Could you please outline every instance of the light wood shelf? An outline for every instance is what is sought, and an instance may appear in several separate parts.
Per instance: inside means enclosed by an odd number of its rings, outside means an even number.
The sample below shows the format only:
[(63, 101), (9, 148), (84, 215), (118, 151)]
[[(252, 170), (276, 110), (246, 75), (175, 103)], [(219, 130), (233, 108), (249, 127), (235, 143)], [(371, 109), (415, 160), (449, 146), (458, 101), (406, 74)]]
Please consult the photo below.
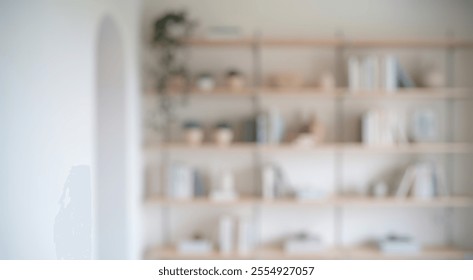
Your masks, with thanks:
[(281, 152), (313, 152), (344, 153), (348, 154), (353, 153), (374, 154), (407, 153), (405, 154), (430, 153), (434, 154), (453, 153), (473, 153), (473, 144), (461, 142), (451, 143), (415, 143), (388, 145), (368, 145), (361, 143), (326, 143), (318, 145), (308, 146), (299, 146), (291, 143), (273, 144), (259, 144), (251, 142), (236, 142), (226, 146), (222, 146), (212, 143), (204, 143), (200, 145), (191, 145), (183, 143), (165, 143), (158, 145), (149, 146), (145, 148), (145, 153), (156, 153), (163, 149), (175, 151), (192, 152), (249, 152), (260, 151), (264, 153)]
[(202, 198), (186, 199), (172, 199), (159, 196), (151, 196), (146, 199), (150, 203), (156, 203), (163, 206), (218, 206), (233, 207), (254, 206), (269, 207), (273, 206), (308, 207), (418, 207), (422, 208), (463, 207), (473, 207), (473, 198), (464, 196), (444, 197), (437, 197), (430, 199), (419, 199), (410, 197), (406, 198), (386, 197), (388, 198), (376, 198), (367, 196), (347, 197), (333, 197), (309, 200), (307, 199), (302, 200), (293, 198), (283, 198), (270, 200), (266, 200), (258, 197), (242, 197), (235, 200), (223, 201), (216, 201), (206, 197)]
[(150, 250), (145, 254), (145, 259), (179, 259), (183, 260), (188, 259), (214, 260), (219, 259), (255, 259), (255, 252), (243, 255), (237, 253), (223, 254), (218, 251), (214, 251), (207, 253), (203, 253), (199, 254), (195, 253), (185, 253), (185, 254), (178, 252), (175, 248), (169, 247), (165, 248), (161, 248), (157, 247)]
[(276, 259), (366, 259), (375, 260), (380, 259), (464, 259), (473, 251), (459, 249), (451, 247), (426, 247), (417, 253), (395, 254), (384, 253), (375, 247), (366, 246), (364, 247), (342, 248), (331, 248), (315, 253), (303, 254), (305, 253), (298, 254), (286, 253), (281, 248), (273, 247), (268, 247), (255, 250), (247, 254), (239, 254), (236, 252), (228, 254), (223, 254), (217, 251), (213, 251), (205, 254), (183, 254), (179, 252), (174, 248), (170, 247), (166, 248), (154, 248), (147, 252), (145, 256), (146, 259)]
[(411, 254), (402, 254), (398, 253), (396, 254), (392, 254), (384, 253), (375, 247), (359, 247), (351, 249), (348, 248), (344, 249), (345, 254), (343, 258), (358, 259), (419, 259), (423, 260), (428, 259), (457, 259), (461, 260), (466, 258), (468, 254), (471, 254), (472, 250), (464, 250), (452, 247), (443, 246), (435, 247), (428, 247), (421, 250), (420, 252)]
[(187, 199), (175, 199), (167, 198), (160, 196), (151, 196), (147, 198), (148, 202), (152, 203), (156, 203), (165, 206), (199, 206), (197, 205), (206, 206), (204, 205), (211, 206), (253, 206), (258, 200), (257, 198), (247, 197), (241, 197), (237, 199), (224, 201), (213, 200), (207, 197)]
[[(365, 100), (366, 99), (420, 99), (424, 100), (433, 99), (462, 99), (473, 98), (473, 88), (424, 88), (420, 87), (414, 88), (401, 88), (393, 92), (387, 92), (380, 90), (350, 92), (347, 88), (324, 89), (317, 87), (303, 86), (305, 87), (270, 87), (246, 88), (237, 91), (222, 87), (208, 91), (204, 91), (196, 89), (192, 89), (187, 96), (189, 98), (223, 98), (236, 97), (251, 98), (255, 96), (259, 96), (265, 98), (289, 97), (287, 98), (301, 97), (354, 100), (359, 99)], [(146, 99), (157, 98), (157, 93), (149, 90), (144, 96)], [(185, 95), (176, 94), (174, 97), (179, 98)]]
[(415, 153), (431, 153), (435, 154), (450, 153), (469, 153), (473, 152), (473, 144), (467, 143), (411, 143), (407, 144), (387, 145), (381, 145), (377, 146), (373, 145), (368, 145), (356, 143), (351, 144), (347, 143), (348, 144), (342, 144), (340, 148), (341, 152), (348, 153)]
[(366, 48), (469, 48), (473, 47), (473, 41), (469, 40), (449, 39), (411, 39), (407, 38), (391, 39), (348, 39), (326, 38), (268, 38), (246, 37), (247, 38), (224, 39), (194, 38), (188, 40), (189, 45), (201, 47), (251, 47), (257, 45), (264, 47), (331, 47)]

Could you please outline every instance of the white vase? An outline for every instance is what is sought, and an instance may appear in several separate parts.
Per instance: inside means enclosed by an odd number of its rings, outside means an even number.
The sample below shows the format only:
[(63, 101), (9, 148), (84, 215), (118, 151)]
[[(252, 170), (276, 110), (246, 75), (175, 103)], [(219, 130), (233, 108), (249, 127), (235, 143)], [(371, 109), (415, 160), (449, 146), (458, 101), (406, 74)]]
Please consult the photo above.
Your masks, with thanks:
[(210, 91), (214, 90), (215, 86), (215, 80), (211, 77), (199, 77), (197, 81), (197, 86), (199, 90), (204, 91)]
[(185, 137), (186, 141), (189, 145), (196, 146), (201, 144), (203, 140), (203, 132), (201, 128), (187, 128), (185, 132)]

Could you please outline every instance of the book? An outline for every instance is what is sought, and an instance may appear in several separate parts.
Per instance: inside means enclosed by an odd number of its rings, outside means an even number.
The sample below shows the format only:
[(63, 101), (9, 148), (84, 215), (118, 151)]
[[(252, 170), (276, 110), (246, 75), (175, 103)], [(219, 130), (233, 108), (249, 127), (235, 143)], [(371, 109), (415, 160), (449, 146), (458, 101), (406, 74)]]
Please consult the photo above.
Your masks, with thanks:
[(405, 170), (405, 171), (400, 182), (396, 191), (395, 196), (399, 198), (403, 198), (407, 197), (414, 181), (415, 171), (414, 167), (410, 166)]
[(261, 112), (257, 115), (256, 120), (256, 142), (259, 143), (268, 143), (268, 117), (266, 113), (265, 112)]
[(396, 91), (398, 86), (397, 67), (397, 58), (393, 55), (386, 55), (384, 58), (384, 62), (383, 64), (385, 80), (384, 83), (384, 90), (387, 92), (392, 92)]
[(348, 60), (348, 83), (350, 92), (355, 92), (360, 90), (360, 78), (361, 80), (360, 74), (361, 70), (360, 68), (360, 64), (358, 58), (355, 56), (350, 56)]
[(415, 87), (415, 83), (413, 81), (407, 73), (403, 68), (400, 63), (398, 59), (396, 61), (396, 68), (397, 72), (398, 84), (399, 86), (404, 88)]
[(428, 162), (423, 162), (415, 165), (415, 170), (414, 183), (413, 194), (416, 198), (423, 199), (428, 199), (432, 198), (436, 195), (435, 192), (435, 178), (434, 180), (435, 175), (433, 171), (433, 165)]

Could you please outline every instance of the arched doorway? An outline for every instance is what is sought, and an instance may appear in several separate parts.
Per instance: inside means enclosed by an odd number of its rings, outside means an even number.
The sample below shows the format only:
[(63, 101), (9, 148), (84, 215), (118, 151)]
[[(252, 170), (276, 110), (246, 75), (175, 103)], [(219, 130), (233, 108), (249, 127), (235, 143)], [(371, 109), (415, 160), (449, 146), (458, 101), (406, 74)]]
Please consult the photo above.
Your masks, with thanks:
[(126, 106), (124, 58), (123, 42), (118, 28), (113, 19), (107, 16), (100, 23), (97, 40), (96, 67), (97, 72), (96, 95), (96, 155), (94, 211), (95, 215), (94, 230), (94, 257), (100, 259), (123, 259), (128, 258), (129, 226), (128, 224), (130, 212), (127, 206), (127, 175), (126, 164), (127, 160), (126, 145)]

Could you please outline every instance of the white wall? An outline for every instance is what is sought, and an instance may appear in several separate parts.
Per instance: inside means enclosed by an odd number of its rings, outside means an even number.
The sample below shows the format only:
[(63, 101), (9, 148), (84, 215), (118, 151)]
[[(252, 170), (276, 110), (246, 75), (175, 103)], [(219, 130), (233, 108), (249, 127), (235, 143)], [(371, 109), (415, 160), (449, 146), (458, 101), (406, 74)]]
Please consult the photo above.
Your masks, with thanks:
[[(0, 213), (2, 228), (0, 232), (0, 258), (15, 259), (52, 259), (57, 258), (54, 237), (54, 225), (63, 189), (72, 167), (81, 166), (90, 170), (90, 175), (85, 174), (83, 187), (90, 187), (85, 183), (89, 181), (93, 192), (94, 184), (95, 132), (95, 101), (96, 81), (95, 77), (97, 37), (99, 23), (105, 15), (109, 15), (117, 22), (124, 44), (126, 88), (128, 109), (127, 128), (130, 136), (127, 140), (127, 152), (131, 157), (128, 168), (130, 172), (128, 186), (132, 182), (137, 186), (139, 165), (133, 146), (138, 146), (139, 130), (136, 125), (138, 113), (136, 108), (137, 70), (137, 31), (138, 1), (65, 1), (53, 0), (31, 1), (11, 1), (0, 2), (0, 35), (2, 42), (0, 49), (0, 142)], [(137, 215), (136, 204), (138, 188), (131, 195), (132, 215)], [(133, 258), (139, 255), (136, 243), (130, 243), (129, 257)], [(71, 244), (71, 252), (78, 245)]]

